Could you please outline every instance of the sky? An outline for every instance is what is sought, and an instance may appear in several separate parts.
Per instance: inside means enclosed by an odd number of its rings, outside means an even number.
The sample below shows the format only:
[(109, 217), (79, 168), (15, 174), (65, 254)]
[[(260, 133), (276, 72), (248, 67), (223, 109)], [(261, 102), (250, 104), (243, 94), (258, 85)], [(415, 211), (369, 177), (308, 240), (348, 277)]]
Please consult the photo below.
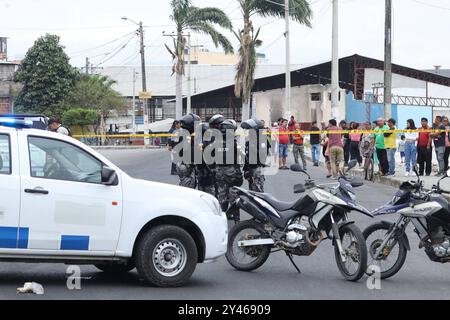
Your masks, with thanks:
[[(164, 47), (164, 43), (171, 44), (170, 38), (162, 36), (163, 32), (170, 33), (175, 30), (170, 18), (170, 0), (75, 0), (71, 1), (51, 0), (0, 0), (0, 36), (8, 37), (8, 54), (10, 59), (21, 59), (39, 36), (50, 33), (59, 35), (73, 66), (82, 67), (87, 56), (96, 67), (130, 65), (140, 65), (138, 37), (132, 35), (136, 27), (131, 23), (120, 18), (124, 16), (145, 23), (146, 64), (162, 65), (170, 63), (170, 56)], [(393, 0), (393, 57), (394, 63), (420, 69), (431, 69), (436, 65), (440, 65), (444, 68), (450, 68), (450, 0)], [(382, 60), (384, 41), (384, 0), (339, 0), (340, 57), (358, 54)], [(314, 16), (311, 29), (291, 21), (292, 64), (311, 64), (331, 59), (331, 46), (332, 0), (308, 0), (312, 5)], [(272, 18), (254, 18), (254, 25), (262, 27), (260, 37), (263, 43), (259, 51), (266, 54), (267, 62), (273, 64), (281, 64), (285, 63), (284, 28), (284, 21)], [(242, 20), (237, 0), (191, 0), (197, 6), (215, 6), (224, 10), (230, 17), (236, 29), (242, 28)], [(196, 35), (191, 38), (194, 44), (201, 45), (212, 51), (218, 51), (207, 37)], [(230, 32), (223, 31), (238, 49), (238, 43)], [(124, 49), (120, 50), (123, 44), (128, 44)]]

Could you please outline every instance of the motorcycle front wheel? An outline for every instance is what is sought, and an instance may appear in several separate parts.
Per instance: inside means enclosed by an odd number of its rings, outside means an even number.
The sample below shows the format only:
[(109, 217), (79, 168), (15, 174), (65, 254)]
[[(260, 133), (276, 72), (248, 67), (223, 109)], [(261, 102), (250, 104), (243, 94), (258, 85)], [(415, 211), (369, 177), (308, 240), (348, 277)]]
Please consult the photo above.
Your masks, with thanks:
[(390, 229), (390, 227), (383, 223), (377, 223), (368, 227), (363, 233), (366, 240), (369, 253), (369, 269), (366, 274), (371, 275), (379, 271), (381, 279), (386, 279), (392, 277), (401, 269), (405, 262), (407, 254), (407, 249), (398, 240), (393, 238), (389, 240), (386, 246), (378, 257), (375, 256), (376, 251), (382, 244)]
[(353, 224), (343, 226), (339, 231), (342, 245), (343, 252), (346, 262), (342, 261), (341, 255), (338, 247), (335, 242), (335, 256), (338, 268), (345, 279), (349, 281), (358, 281), (365, 273), (367, 266), (367, 249), (364, 237), (359, 228)]
[(268, 237), (265, 232), (263, 227), (257, 222), (253, 220), (239, 222), (233, 226), (229, 233), (228, 249), (226, 255), (227, 261), (236, 269), (242, 271), (252, 271), (257, 269), (263, 265), (267, 260), (270, 254), (272, 246), (239, 247), (238, 244), (239, 241), (259, 239), (263, 239)]

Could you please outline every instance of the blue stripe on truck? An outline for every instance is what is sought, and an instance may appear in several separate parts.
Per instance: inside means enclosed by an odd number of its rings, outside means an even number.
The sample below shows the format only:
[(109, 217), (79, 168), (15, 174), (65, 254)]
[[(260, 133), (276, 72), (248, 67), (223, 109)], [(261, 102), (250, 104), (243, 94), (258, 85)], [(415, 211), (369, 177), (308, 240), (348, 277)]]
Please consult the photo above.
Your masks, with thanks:
[(85, 251), (89, 250), (89, 236), (78, 236), (66, 235), (62, 235), (61, 237), (60, 250), (70, 250)]
[(19, 228), (18, 244), (18, 248), (21, 249), (26, 249), (28, 248), (29, 232), (29, 228)]
[(0, 248), (9, 249), (15, 249), (17, 248), (17, 244), (18, 228), (16, 227), (0, 227)]

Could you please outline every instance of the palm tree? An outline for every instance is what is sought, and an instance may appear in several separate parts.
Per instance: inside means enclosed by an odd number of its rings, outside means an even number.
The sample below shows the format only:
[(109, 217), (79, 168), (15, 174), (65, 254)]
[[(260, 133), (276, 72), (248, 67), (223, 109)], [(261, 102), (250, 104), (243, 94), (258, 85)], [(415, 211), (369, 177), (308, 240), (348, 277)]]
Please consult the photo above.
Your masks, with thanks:
[(171, 50), (166, 44), (166, 47), (172, 56), (174, 62), (172, 72), (176, 74), (176, 117), (179, 118), (182, 116), (182, 83), (184, 72), (185, 63), (184, 59), (184, 55), (186, 44), (185, 36), (183, 33), (189, 30), (195, 33), (204, 34), (211, 38), (216, 47), (222, 47), (225, 53), (233, 53), (233, 47), (229, 40), (221, 33), (216, 29), (216, 25), (232, 31), (232, 23), (226, 14), (221, 10), (217, 8), (211, 7), (200, 8), (193, 6), (191, 0), (171, 0), (172, 13), (170, 17), (176, 25), (176, 37), (173, 44), (175, 50)]
[[(243, 15), (244, 25), (244, 29), (234, 33), (240, 42), (239, 59), (235, 80), (235, 93), (236, 97), (242, 97), (242, 105), (243, 103), (242, 116), (243, 120), (248, 119), (249, 115), (249, 102), (251, 93), (254, 83), (254, 78), (256, 66), (256, 48), (260, 46), (262, 42), (258, 38), (260, 32), (260, 28), (255, 31), (252, 20), (253, 16), (258, 15), (264, 17), (272, 17), (285, 18), (285, 13), (284, 0), (238, 0)], [(311, 8), (306, 0), (290, 0), (290, 15), (293, 20), (309, 27), (311, 26), (310, 20), (312, 16)]]

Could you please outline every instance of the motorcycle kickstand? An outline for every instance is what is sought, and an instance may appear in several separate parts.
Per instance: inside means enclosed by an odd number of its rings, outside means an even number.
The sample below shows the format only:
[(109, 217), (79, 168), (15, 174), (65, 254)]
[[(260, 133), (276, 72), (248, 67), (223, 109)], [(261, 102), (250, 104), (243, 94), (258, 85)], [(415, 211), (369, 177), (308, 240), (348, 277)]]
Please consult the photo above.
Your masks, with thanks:
[(286, 252), (286, 254), (288, 257), (290, 261), (295, 268), (300, 275), (302, 273), (298, 266), (296, 264), (293, 258), (292, 254)]

